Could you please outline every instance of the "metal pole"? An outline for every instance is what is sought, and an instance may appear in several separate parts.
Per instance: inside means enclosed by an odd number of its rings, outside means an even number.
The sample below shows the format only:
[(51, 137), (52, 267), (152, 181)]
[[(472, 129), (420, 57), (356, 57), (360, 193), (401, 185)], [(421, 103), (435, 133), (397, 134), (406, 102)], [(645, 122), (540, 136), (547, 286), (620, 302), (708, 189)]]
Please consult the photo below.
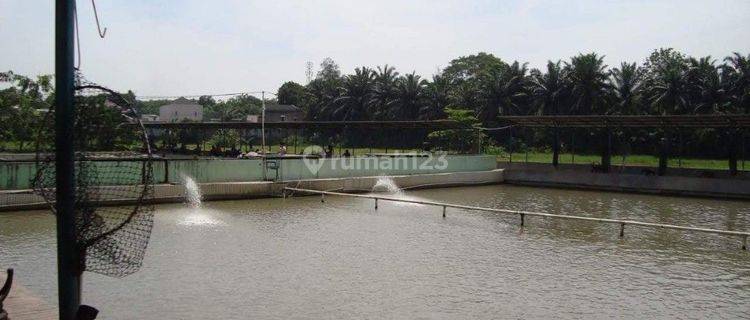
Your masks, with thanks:
[(76, 242), (75, 217), (75, 183), (74, 170), (73, 127), (75, 110), (74, 99), (74, 24), (75, 0), (56, 0), (55, 19), (56, 28), (55, 37), (55, 132), (56, 198), (57, 249), (58, 261), (58, 289), (59, 319), (70, 320), (74, 319), (80, 304), (80, 285), (82, 269), (80, 255)]
[(262, 134), (262, 166), (263, 180), (265, 181), (267, 180), (267, 176), (266, 169), (267, 171), (266, 156), (265, 123), (265, 118), (266, 120), (265, 113), (266, 109), (265, 104), (265, 93), (266, 92), (262, 91), (262, 113), (261, 117), (262, 129), (261, 136)]
[(266, 152), (265, 127), (265, 111), (266, 113), (265, 98), (264, 99), (265, 94), (263, 90), (261, 93), (262, 95), (262, 116), (261, 120), (262, 124), (262, 149), (264, 156)]

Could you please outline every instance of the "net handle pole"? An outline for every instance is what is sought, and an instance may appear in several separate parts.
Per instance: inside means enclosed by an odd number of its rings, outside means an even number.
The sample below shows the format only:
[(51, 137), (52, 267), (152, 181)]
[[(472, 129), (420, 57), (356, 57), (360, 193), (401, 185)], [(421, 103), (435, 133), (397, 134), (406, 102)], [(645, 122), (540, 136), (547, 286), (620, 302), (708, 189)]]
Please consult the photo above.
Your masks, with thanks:
[(56, 223), (58, 266), (58, 290), (59, 318), (65, 320), (74, 319), (80, 304), (81, 270), (79, 252), (76, 245), (75, 216), (75, 190), (73, 132), (74, 119), (74, 24), (75, 0), (56, 0), (55, 13), (55, 148), (56, 158), (55, 162), (56, 174)]

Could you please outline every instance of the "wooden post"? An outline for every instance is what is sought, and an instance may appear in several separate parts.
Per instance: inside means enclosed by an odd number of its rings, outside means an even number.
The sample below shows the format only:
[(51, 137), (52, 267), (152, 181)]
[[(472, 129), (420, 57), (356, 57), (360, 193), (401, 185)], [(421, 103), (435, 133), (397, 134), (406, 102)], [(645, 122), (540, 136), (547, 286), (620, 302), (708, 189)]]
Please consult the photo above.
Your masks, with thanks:
[(662, 140), (660, 146), (659, 162), (658, 173), (659, 176), (662, 176), (666, 174), (668, 166), (668, 161), (670, 145), (670, 133), (669, 129), (664, 129)]
[(559, 130), (557, 126), (556, 126), (552, 129), (554, 129), (553, 136), (553, 143), (552, 147), (553, 151), (553, 156), (552, 163), (555, 168), (557, 168), (559, 164), (560, 145), (559, 138)]
[(325, 194), (321, 194), (321, 203), (324, 203), (325, 201)]
[(520, 215), (521, 219), (521, 226), (522, 228), (525, 224), (525, 214), (521, 213)]
[(575, 137), (575, 131), (572, 131), (571, 134), (571, 142), (570, 146), (571, 158), (571, 164), (575, 164), (575, 153), (574, 149)]
[(605, 128), (604, 146), (602, 150), (602, 156), (601, 163), (602, 171), (605, 173), (609, 173), (611, 168), (611, 129), (608, 127)]
[(168, 159), (164, 159), (164, 183), (166, 184), (170, 183), (169, 180), (169, 163)]
[(509, 137), (508, 141), (509, 141), (508, 145), (509, 159), (509, 163), (512, 163), (513, 145), (512, 147), (513, 141), (513, 128), (512, 125), (509, 129)]
[(748, 248), (747, 244), (748, 238), (748, 236), (746, 235), (744, 236), (743, 237), (742, 248), (743, 250), (747, 250)]
[(375, 210), (379, 209), (378, 208), (378, 198), (375, 198)]
[(625, 223), (621, 223), (620, 226), (620, 232), (619, 237), (621, 238), (625, 237), (624, 236)]
[(445, 218), (446, 216), (446, 206), (443, 206), (442, 217)]

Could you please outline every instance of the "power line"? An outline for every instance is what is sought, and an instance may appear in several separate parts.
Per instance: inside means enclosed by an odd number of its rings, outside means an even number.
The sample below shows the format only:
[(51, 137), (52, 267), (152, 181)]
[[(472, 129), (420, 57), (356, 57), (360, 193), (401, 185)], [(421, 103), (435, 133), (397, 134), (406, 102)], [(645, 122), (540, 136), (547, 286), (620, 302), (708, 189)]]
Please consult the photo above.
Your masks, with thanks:
[[(204, 94), (182, 95), (146, 95), (142, 96), (138, 95), (137, 97), (140, 99), (154, 100), (167, 99), (174, 99), (182, 97), (185, 98), (199, 98), (204, 96), (217, 97), (225, 97), (243, 95), (260, 95), (265, 91), (248, 91), (246, 92), (225, 93), (209, 94)], [(264, 93), (276, 95), (270, 92), (266, 91)]]

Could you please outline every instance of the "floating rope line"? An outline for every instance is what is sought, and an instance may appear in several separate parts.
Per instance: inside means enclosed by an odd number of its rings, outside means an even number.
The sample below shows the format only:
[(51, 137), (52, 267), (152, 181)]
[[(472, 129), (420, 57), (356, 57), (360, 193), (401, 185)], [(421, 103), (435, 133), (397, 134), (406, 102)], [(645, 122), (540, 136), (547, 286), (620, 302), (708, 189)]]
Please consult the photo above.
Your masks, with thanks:
[(323, 200), (325, 195), (329, 195), (374, 199), (376, 208), (378, 200), (420, 204), (426, 205), (439, 206), (443, 208), (442, 213), (445, 218), (447, 208), (455, 208), (468, 210), (500, 213), (519, 216), (521, 226), (525, 225), (525, 216), (533, 216), (562, 219), (599, 222), (619, 225), (619, 236), (624, 237), (625, 226), (628, 225), (632, 226), (698, 232), (741, 237), (742, 241), (741, 249), (746, 251), (748, 247), (747, 243), (750, 232), (735, 231), (693, 227), (628, 220), (589, 217), (569, 215), (564, 215), (536, 212), (505, 209), (500, 209), (472, 206), (445, 203), (420, 200), (404, 199), (371, 195), (365, 195), (325, 191), (286, 187), (285, 190), (294, 191), (302, 193), (319, 194)]

